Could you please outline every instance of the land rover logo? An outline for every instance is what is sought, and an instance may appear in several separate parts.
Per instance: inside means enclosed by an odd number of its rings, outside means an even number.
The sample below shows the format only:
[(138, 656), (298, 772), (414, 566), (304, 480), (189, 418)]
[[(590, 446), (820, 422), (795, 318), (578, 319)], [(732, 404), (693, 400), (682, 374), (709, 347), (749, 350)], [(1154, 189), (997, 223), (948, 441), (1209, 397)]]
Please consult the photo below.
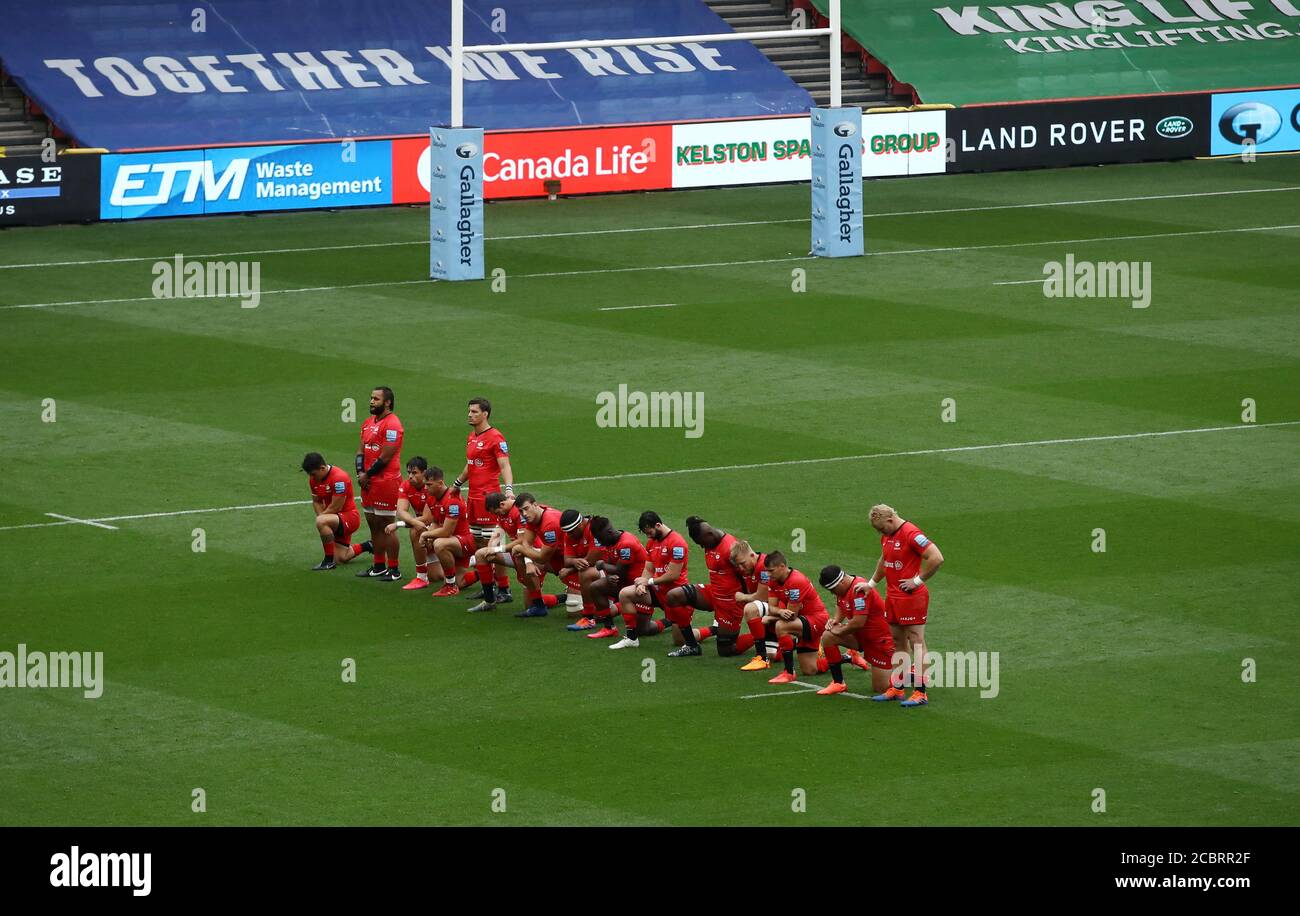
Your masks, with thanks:
[(835, 135), (844, 138), (853, 136), (856, 132), (856, 128), (851, 123), (845, 122), (834, 125), (833, 131)]
[(1190, 119), (1180, 116), (1171, 116), (1163, 119), (1156, 124), (1155, 131), (1160, 137), (1173, 139), (1186, 136), (1193, 132), (1194, 126)]
[(472, 158), (477, 154), (478, 150), (477, 146), (472, 143), (463, 143), (456, 148), (456, 154), (463, 159), (468, 159)]

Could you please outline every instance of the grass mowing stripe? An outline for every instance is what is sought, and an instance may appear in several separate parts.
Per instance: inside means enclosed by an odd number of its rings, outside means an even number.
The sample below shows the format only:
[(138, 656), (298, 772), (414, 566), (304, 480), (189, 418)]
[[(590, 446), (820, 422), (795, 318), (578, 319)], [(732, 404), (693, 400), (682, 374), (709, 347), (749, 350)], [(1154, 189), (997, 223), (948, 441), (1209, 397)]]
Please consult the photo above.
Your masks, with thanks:
[[(1206, 192), (1074, 200), (885, 212), (863, 214), (867, 219), (1060, 207), (1266, 193), (1280, 193), (1300, 190), (1300, 186), (1292, 187), (1240, 189)], [(511, 241), (633, 233), (728, 228), (810, 222), (808, 218), (787, 218), (663, 226), (586, 230), (484, 237), (486, 241)], [(367, 249), (429, 244), (426, 239), (345, 245), (249, 250), (186, 255), (190, 259), (220, 258), (250, 255), (284, 254)], [(0, 264), (1, 270), (148, 262), (168, 260), (175, 256), (174, 252), (169, 255), (6, 264)]]
[[(675, 469), (610, 475), (598, 475), (520, 482), (517, 487), (530, 487), (716, 472), (746, 470), (891, 458), (928, 456), (1026, 447), (1126, 440), (1300, 425), (1300, 420), (1226, 426), (1069, 438), (1062, 438), (853, 455), (784, 460), (733, 465)], [(65, 521), (0, 527), (0, 531), (16, 530), (72, 524), (96, 525), (103, 522), (134, 520), (185, 515), (306, 505), (310, 501), (298, 500), (256, 504), (113, 516), (91, 519), (79, 519), (50, 513), (46, 514)]]

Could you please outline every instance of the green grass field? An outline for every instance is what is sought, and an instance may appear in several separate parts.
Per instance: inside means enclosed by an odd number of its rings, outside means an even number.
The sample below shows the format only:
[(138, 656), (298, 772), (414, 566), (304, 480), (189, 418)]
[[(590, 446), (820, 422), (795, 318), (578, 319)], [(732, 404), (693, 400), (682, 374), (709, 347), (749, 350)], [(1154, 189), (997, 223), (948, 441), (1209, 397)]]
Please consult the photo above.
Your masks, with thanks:
[[(1300, 400), (1300, 158), (1251, 163), (1204, 162), (877, 181), (867, 185), (869, 258), (807, 261), (806, 185), (494, 204), (488, 208), (488, 262), (505, 269), (508, 286), (427, 284), (426, 211), (399, 209), (9, 230), (0, 234), (1, 649), (103, 651), (107, 686), (93, 702), (74, 690), (0, 689), (0, 824), (997, 824), (1200, 825), (1300, 823), (1297, 610), (1300, 573), (1300, 424)], [(930, 648), (1000, 653), (1000, 695), (938, 689), (929, 709), (912, 710), (770, 685), (729, 658), (667, 659), (664, 637), (619, 654), (563, 629), (562, 615), (529, 622), (351, 576), (308, 572), (320, 552), (297, 464), (308, 449), (350, 468), (359, 426), (341, 421), (341, 400), (392, 385), (412, 454), (455, 469), (463, 461), (465, 399), (486, 394), (509, 441), (517, 477), (552, 505), (608, 514), (627, 529), (650, 507), (676, 524), (697, 513), (767, 549), (790, 549), (793, 529), (805, 529), (807, 552), (792, 557), (810, 576), (829, 561), (869, 574), (879, 549), (865, 509), (886, 500), (924, 528), (948, 558), (932, 585)], [(260, 261), (263, 302), (151, 299), (152, 264), (178, 253)], [(595, 394), (618, 387), (705, 392), (705, 435), (694, 440), (673, 429), (600, 429), (595, 423)], [(1045, 299), (1034, 279), (1071, 252), (1077, 260), (1151, 261), (1155, 294), (1148, 309), (1117, 299)], [(341, 682), (341, 659), (356, 659), (357, 683)], [(864, 673), (848, 669), (850, 691), (869, 690)], [(205, 789), (207, 813), (190, 811), (194, 788)], [(807, 813), (792, 813), (793, 790), (806, 789)], [(51, 512), (113, 525), (59, 524)], [(794, 269), (806, 270), (807, 292), (791, 291)], [(941, 420), (943, 399), (956, 401), (956, 423)], [(1256, 403), (1257, 423), (1242, 424), (1245, 398)], [(1092, 811), (1094, 788), (1106, 790), (1106, 813)], [(55, 399), (56, 422), (42, 422), (43, 399)], [(506, 790), (507, 811), (491, 811), (495, 788)], [(1254, 659), (1257, 681), (1243, 683), (1243, 659)]]

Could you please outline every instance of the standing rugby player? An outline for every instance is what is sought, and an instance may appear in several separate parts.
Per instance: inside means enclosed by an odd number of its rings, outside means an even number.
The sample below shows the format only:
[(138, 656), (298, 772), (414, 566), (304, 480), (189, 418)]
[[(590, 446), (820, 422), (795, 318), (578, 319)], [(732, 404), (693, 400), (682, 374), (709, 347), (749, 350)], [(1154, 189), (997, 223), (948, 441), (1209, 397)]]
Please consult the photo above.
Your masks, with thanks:
[(338, 563), (346, 563), (357, 556), (372, 549), (370, 541), (355, 546), (351, 544), (351, 536), (360, 526), (360, 517), (356, 508), (351, 481), (346, 472), (335, 466), (327, 464), (319, 453), (308, 453), (303, 459), (302, 470), (307, 473), (317, 529), (323, 548), (325, 558), (312, 569), (318, 571), (334, 569)]
[[(508, 496), (513, 495), (513, 471), (510, 463), (508, 446), (503, 434), (490, 423), (492, 407), (488, 398), (476, 397), (468, 401), (467, 421), (471, 428), (466, 447), (466, 464), (452, 486), (458, 490), (468, 481), (469, 486), (468, 503), (469, 522), (476, 548), (486, 547), (495, 529), (498, 519), (487, 509), (486, 498), (490, 493), (503, 491)], [(483, 589), (468, 597), (482, 601), (495, 601), (495, 591), (508, 591), (509, 580), (505, 569), (489, 564), (473, 568)]]
[(374, 564), (370, 569), (359, 572), (356, 576), (395, 581), (402, 579), (399, 567), (399, 539), (395, 532), (391, 534), (384, 529), (395, 519), (398, 493), (401, 481), (401, 446), (404, 432), (401, 422), (393, 411), (395, 400), (392, 389), (386, 386), (374, 388), (370, 398), (370, 415), (362, 425), (359, 449), (356, 456), (357, 481), (362, 491), (362, 502), (374, 546)]
[[(928, 705), (924, 675), (925, 653), (925, 627), (928, 617), (929, 592), (926, 582), (945, 561), (938, 547), (915, 525), (900, 518), (893, 508), (880, 503), (870, 510), (869, 522), (880, 534), (882, 552), (869, 586), (873, 588), (882, 577), (886, 580), (886, 615), (896, 647), (909, 655), (912, 665), (913, 694), (899, 705), (906, 707)], [(872, 699), (883, 701), (899, 700), (905, 692), (891, 685), (890, 689)]]

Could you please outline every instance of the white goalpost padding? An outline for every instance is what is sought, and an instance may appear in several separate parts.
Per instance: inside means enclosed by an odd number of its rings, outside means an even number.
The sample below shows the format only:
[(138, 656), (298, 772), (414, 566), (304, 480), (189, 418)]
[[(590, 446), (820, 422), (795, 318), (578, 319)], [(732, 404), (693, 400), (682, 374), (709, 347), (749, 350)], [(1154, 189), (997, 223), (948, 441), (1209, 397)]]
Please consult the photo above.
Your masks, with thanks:
[(812, 151), (811, 254), (822, 257), (849, 257), (863, 254), (861, 145), (862, 113), (857, 107), (842, 108), (841, 1), (829, 0), (829, 27), (701, 34), (472, 45), (464, 45), (464, 0), (451, 0), (450, 125), (430, 130), (430, 278), (437, 280), (477, 280), (485, 278), (483, 242), (483, 176), (484, 134), (482, 128), (465, 128), (464, 75), (465, 54), (527, 52), (553, 50), (765, 40), (797, 40), (813, 36), (829, 37), (830, 107), (810, 109)]

